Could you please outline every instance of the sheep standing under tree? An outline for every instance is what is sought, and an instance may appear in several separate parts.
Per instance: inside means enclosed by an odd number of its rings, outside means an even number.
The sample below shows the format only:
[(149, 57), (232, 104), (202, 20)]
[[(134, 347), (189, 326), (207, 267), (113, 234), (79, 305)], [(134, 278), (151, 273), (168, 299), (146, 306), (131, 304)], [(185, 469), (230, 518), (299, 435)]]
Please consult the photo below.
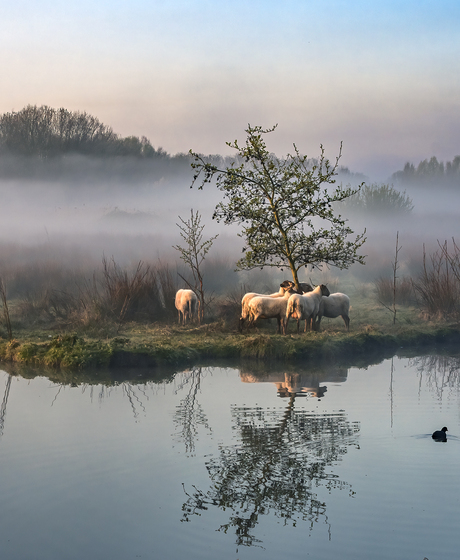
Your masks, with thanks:
[(320, 284), (314, 290), (303, 295), (293, 294), (289, 299), (287, 305), (285, 321), (286, 331), (288, 326), (289, 318), (292, 317), (297, 320), (297, 334), (300, 330), (300, 321), (305, 319), (305, 332), (307, 331), (307, 327), (311, 330), (315, 329), (315, 322), (319, 309), (322, 297), (327, 298), (330, 293), (326, 285)]
[(327, 297), (323, 297), (320, 304), (316, 322), (316, 330), (320, 331), (321, 317), (334, 318), (341, 316), (348, 331), (350, 326), (349, 310), (350, 308), (350, 298), (345, 294), (339, 292), (331, 294)]
[(282, 297), (257, 296), (251, 299), (248, 304), (248, 309), (251, 325), (255, 323), (259, 318), (266, 319), (276, 318), (278, 326), (277, 330), (278, 334), (286, 334), (286, 311), (289, 298), (296, 292), (292, 288), (288, 288)]
[[(251, 318), (249, 307), (249, 302), (255, 297), (265, 297), (276, 298), (283, 297), (287, 290), (294, 289), (294, 283), (288, 280), (284, 280), (280, 285), (279, 291), (271, 294), (264, 294), (253, 292), (249, 292), (244, 295), (241, 302), (242, 308), (241, 314), (239, 322), (239, 329), (241, 333), (245, 322), (252, 319)], [(305, 283), (304, 286), (308, 286)]]

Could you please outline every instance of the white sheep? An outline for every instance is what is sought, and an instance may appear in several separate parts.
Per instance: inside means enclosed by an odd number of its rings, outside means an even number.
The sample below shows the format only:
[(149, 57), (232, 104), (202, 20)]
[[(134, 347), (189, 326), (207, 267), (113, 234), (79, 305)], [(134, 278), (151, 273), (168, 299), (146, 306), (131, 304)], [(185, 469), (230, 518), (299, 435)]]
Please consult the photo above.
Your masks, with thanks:
[(289, 299), (294, 292), (293, 288), (288, 288), (282, 297), (255, 296), (248, 303), (248, 315), (250, 320), (250, 324), (253, 324), (257, 319), (261, 318), (265, 319), (276, 318), (278, 323), (278, 328), (277, 332), (285, 334), (285, 321), (287, 304)]
[(350, 300), (346, 294), (340, 293), (333, 293), (327, 297), (323, 297), (320, 303), (316, 325), (316, 330), (319, 330), (322, 317), (335, 318), (341, 316), (348, 331), (349, 331), (350, 320), (349, 316)]
[(289, 298), (286, 310), (286, 317), (285, 328), (287, 332), (287, 329), (290, 316), (297, 319), (297, 331), (299, 334), (300, 328), (300, 321), (305, 319), (305, 333), (307, 330), (307, 324), (310, 330), (315, 327), (315, 319), (318, 313), (321, 300), (323, 296), (325, 297), (329, 296), (329, 290), (325, 285), (321, 284), (312, 291), (302, 295), (296, 294), (291, 295)]
[(280, 284), (280, 288), (278, 292), (270, 294), (263, 294), (252, 292), (246, 293), (243, 297), (241, 302), (242, 308), (241, 315), (239, 321), (239, 330), (242, 331), (245, 321), (251, 320), (251, 316), (248, 305), (251, 300), (255, 297), (263, 297), (276, 298), (283, 297), (286, 291), (293, 288), (294, 284), (292, 281), (286, 280)]
[(179, 289), (176, 294), (175, 299), (175, 306), (178, 311), (178, 318), (179, 324), (183, 324), (185, 326), (187, 319), (192, 320), (197, 317), (198, 319), (199, 303), (198, 299), (196, 295), (192, 290), (188, 289)]

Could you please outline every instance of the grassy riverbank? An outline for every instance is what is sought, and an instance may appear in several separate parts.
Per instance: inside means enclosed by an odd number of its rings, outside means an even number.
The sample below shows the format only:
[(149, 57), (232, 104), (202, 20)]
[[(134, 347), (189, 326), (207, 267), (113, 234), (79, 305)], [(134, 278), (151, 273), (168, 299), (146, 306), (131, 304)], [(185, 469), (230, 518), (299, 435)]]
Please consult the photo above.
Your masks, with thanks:
[(236, 363), (248, 361), (304, 363), (318, 361), (336, 361), (346, 364), (370, 363), (381, 360), (403, 350), (409, 353), (421, 353), (436, 346), (460, 344), (460, 325), (456, 323), (419, 321), (384, 325), (363, 324), (354, 326), (349, 333), (335, 320), (329, 322), (321, 332), (281, 335), (273, 334), (274, 322), (244, 334), (229, 330), (216, 323), (187, 327), (131, 324), (125, 325), (122, 332), (114, 336), (107, 335), (99, 337), (81, 332), (51, 333), (47, 331), (22, 331), (14, 340), (0, 340), (0, 357), (2, 361), (34, 366), (83, 370), (90, 368), (157, 367), (187, 367), (204, 362), (224, 360)]
[(348, 365), (366, 366), (398, 353), (420, 354), (440, 346), (447, 346), (460, 343), (460, 324), (452, 320), (427, 318), (416, 305), (397, 306), (396, 321), (389, 308), (376, 301), (374, 293), (361, 287), (350, 290), (352, 302), (350, 331), (346, 332), (342, 319), (323, 319), (320, 332), (297, 333), (294, 320), (290, 323), (287, 336), (276, 335), (276, 322), (261, 321), (256, 328), (242, 333), (238, 332), (239, 303), (219, 307), (221, 311), (202, 325), (178, 326), (173, 319), (156, 323), (135, 321), (122, 323), (106, 320), (89, 323), (39, 322), (19, 313), (20, 305), (11, 305), (13, 337), (10, 341), (6, 329), (0, 329), (0, 360), (6, 363), (44, 367), (53, 370), (80, 371), (137, 368), (161, 369), (171, 371), (196, 365), (221, 363), (238, 365), (249, 362), (253, 364), (307, 364), (322, 362), (332, 362)]

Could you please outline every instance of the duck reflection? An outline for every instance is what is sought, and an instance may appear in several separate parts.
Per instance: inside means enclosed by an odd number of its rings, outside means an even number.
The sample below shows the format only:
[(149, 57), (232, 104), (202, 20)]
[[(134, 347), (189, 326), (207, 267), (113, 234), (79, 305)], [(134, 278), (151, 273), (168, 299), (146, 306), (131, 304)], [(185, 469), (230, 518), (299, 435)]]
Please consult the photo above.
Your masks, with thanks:
[[(240, 374), (243, 382), (273, 382), (277, 386), (278, 394), (290, 396), (285, 407), (277, 408), (250, 407), (233, 405), (231, 409), (232, 426), (236, 435), (237, 444), (219, 446), (219, 456), (210, 459), (205, 463), (211, 483), (210, 488), (204, 491), (194, 486), (192, 491), (183, 487), (187, 498), (182, 507), (183, 514), (182, 521), (190, 522), (196, 516), (213, 507), (229, 513), (229, 521), (217, 527), (219, 531), (235, 533), (237, 546), (261, 546), (261, 540), (255, 535), (255, 530), (262, 516), (271, 514), (294, 526), (301, 521), (307, 522), (311, 531), (317, 522), (325, 522), (330, 533), (331, 529), (326, 512), (326, 503), (319, 496), (322, 486), (328, 491), (345, 490), (351, 497), (355, 494), (347, 482), (339, 480), (332, 467), (347, 451), (350, 446), (358, 447), (359, 423), (351, 423), (343, 410), (330, 414), (315, 413), (304, 408), (295, 409), (297, 396), (309, 393), (321, 394), (325, 388), (318, 385), (329, 376), (326, 372), (304, 373), (279, 379), (281, 374), (271, 374), (263, 379), (259, 376), (252, 378), (249, 373)], [(330, 377), (335, 380), (346, 380), (345, 372), (341, 371)]]

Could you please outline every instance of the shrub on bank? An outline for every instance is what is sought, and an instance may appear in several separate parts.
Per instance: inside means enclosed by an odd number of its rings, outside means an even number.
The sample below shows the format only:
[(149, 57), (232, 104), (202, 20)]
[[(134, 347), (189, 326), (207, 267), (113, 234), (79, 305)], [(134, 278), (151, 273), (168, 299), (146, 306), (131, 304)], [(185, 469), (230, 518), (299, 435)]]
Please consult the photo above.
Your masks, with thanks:
[(37, 275), (33, 285), (33, 279), (37, 271), (36, 265), (32, 266), (28, 270), (23, 267), (10, 272), (7, 285), (8, 291), (16, 297), (12, 306), (15, 321), (26, 327), (44, 327), (72, 329), (79, 328), (97, 329), (120, 325), (128, 321), (148, 322), (155, 321), (172, 321), (175, 316), (174, 298), (177, 288), (174, 277), (169, 267), (160, 263), (156, 267), (140, 261), (133, 270), (128, 270), (118, 265), (113, 258), (109, 260), (104, 258), (100, 269), (93, 272), (91, 280), (86, 277), (76, 273), (71, 286), (67, 274), (59, 274), (54, 266), (49, 267), (49, 274), (45, 281), (42, 274)]
[(374, 281), (377, 301), (386, 305), (393, 305), (394, 295), (396, 304), (405, 306), (414, 305), (416, 301), (415, 293), (412, 280), (406, 276), (397, 280), (395, 290), (393, 279), (389, 278), (381, 277)]
[(424, 250), (423, 266), (417, 279), (414, 283), (414, 287), (420, 308), (428, 318), (436, 317), (445, 319), (450, 318), (458, 318), (460, 314), (460, 248), (453, 239), (451, 249), (446, 241), (441, 244), (438, 240), (438, 250), (427, 257)]

